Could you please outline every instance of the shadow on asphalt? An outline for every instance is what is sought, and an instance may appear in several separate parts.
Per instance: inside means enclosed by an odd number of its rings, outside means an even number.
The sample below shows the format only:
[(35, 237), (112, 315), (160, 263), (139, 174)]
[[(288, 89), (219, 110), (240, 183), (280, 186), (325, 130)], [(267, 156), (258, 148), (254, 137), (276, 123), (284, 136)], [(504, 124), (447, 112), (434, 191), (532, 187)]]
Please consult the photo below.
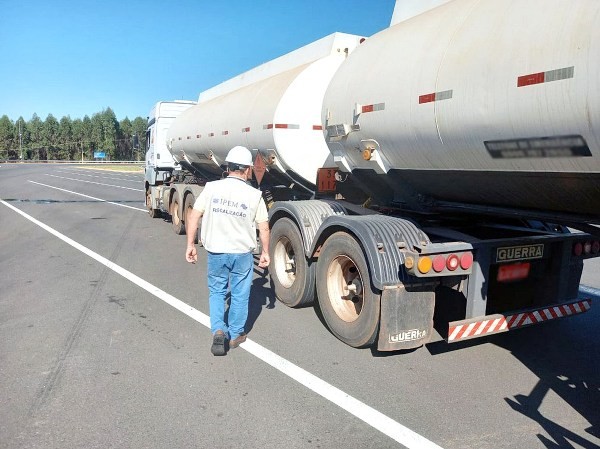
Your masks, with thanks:
[(255, 266), (253, 272), (259, 276), (253, 279), (249, 301), (248, 316), (245, 327), (246, 333), (250, 332), (264, 308), (269, 309), (274, 309), (276, 300), (269, 276), (268, 275), (268, 269), (262, 269)]
[(537, 433), (538, 438), (547, 449), (599, 448), (596, 443), (587, 439), (585, 435), (579, 435), (544, 416), (541, 410), (542, 403), (549, 393), (557, 394), (592, 425), (585, 430), (591, 437), (600, 438), (600, 312), (597, 307), (600, 303), (600, 298), (581, 292), (594, 300), (592, 309), (587, 313), (485, 338), (450, 344), (442, 341), (425, 345), (432, 356), (479, 345), (492, 343), (509, 351), (540, 380), (530, 392), (515, 392), (514, 396), (505, 398), (506, 403), (515, 411), (521, 413), (537, 423), (551, 438)]
[(492, 342), (509, 351), (540, 379), (529, 393), (520, 392), (505, 400), (514, 410), (528, 417), (540, 425), (552, 439), (540, 434), (536, 435), (547, 448), (598, 448), (596, 444), (543, 416), (540, 408), (546, 395), (552, 392), (558, 395), (592, 425), (585, 430), (592, 436), (600, 439), (600, 369), (600, 348), (598, 341), (600, 326), (600, 314), (588, 312), (587, 316), (574, 317), (523, 330), (521, 335), (515, 333), (498, 335)]

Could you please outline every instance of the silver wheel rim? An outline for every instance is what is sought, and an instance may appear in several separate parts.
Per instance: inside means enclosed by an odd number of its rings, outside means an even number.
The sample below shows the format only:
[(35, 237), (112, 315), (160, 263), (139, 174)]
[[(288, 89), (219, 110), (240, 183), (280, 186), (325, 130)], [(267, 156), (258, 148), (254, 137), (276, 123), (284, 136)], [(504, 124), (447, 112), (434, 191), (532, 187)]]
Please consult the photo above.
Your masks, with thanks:
[(347, 256), (343, 255), (337, 257), (330, 263), (327, 274), (327, 289), (330, 303), (337, 316), (345, 322), (352, 322), (358, 319), (362, 310), (364, 303), (364, 292), (363, 281), (357, 266), (353, 260)]
[(289, 239), (283, 237), (276, 242), (273, 254), (273, 264), (277, 278), (284, 288), (290, 288), (296, 280), (296, 271), (295, 254), (291, 243)]

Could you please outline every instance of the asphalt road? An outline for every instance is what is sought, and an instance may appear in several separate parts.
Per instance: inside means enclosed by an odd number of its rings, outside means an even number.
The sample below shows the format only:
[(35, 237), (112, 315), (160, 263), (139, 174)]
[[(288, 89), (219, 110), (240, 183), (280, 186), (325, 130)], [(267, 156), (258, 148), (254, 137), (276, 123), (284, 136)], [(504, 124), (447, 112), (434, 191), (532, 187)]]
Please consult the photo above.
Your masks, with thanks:
[[(0, 173), (0, 448), (437, 448), (589, 448), (600, 447), (600, 305), (586, 314), (487, 338), (453, 345), (438, 342), (412, 352), (385, 354), (351, 348), (338, 341), (324, 327), (312, 307), (293, 311), (275, 301), (265, 274), (257, 271), (252, 291), (249, 341), (222, 358), (211, 356), (204, 253), (196, 266), (184, 262), (185, 238), (174, 234), (168, 221), (148, 218), (143, 206), (142, 175), (90, 170), (73, 165), (1, 165)], [(600, 287), (600, 263), (587, 262), (583, 280), (594, 296)]]

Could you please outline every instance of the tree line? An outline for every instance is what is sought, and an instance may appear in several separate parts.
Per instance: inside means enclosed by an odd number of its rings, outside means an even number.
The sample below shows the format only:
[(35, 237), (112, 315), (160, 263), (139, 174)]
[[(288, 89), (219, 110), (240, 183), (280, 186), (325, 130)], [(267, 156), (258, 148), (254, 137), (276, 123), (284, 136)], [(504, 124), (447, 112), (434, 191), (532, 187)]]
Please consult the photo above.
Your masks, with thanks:
[(146, 118), (137, 117), (132, 121), (127, 117), (119, 122), (110, 107), (98, 113), (73, 120), (67, 115), (58, 120), (50, 113), (43, 121), (34, 113), (30, 120), (26, 121), (21, 117), (14, 122), (6, 115), (0, 116), (0, 159), (49, 160), (94, 160), (94, 152), (104, 152), (107, 160), (143, 160), (146, 149), (145, 135), (147, 124)]

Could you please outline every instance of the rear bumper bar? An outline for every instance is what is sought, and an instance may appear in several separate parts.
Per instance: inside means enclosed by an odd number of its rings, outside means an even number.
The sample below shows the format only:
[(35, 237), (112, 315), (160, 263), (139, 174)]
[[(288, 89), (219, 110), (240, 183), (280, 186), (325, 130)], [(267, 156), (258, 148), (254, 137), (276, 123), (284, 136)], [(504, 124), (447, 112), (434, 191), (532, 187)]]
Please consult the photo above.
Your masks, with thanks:
[(464, 320), (450, 322), (447, 341), (451, 343), (479, 337), (508, 331), (540, 323), (551, 320), (565, 317), (587, 312), (591, 307), (591, 299), (584, 299), (560, 305), (549, 306), (537, 309), (516, 312), (512, 312), (508, 314), (496, 314)]

